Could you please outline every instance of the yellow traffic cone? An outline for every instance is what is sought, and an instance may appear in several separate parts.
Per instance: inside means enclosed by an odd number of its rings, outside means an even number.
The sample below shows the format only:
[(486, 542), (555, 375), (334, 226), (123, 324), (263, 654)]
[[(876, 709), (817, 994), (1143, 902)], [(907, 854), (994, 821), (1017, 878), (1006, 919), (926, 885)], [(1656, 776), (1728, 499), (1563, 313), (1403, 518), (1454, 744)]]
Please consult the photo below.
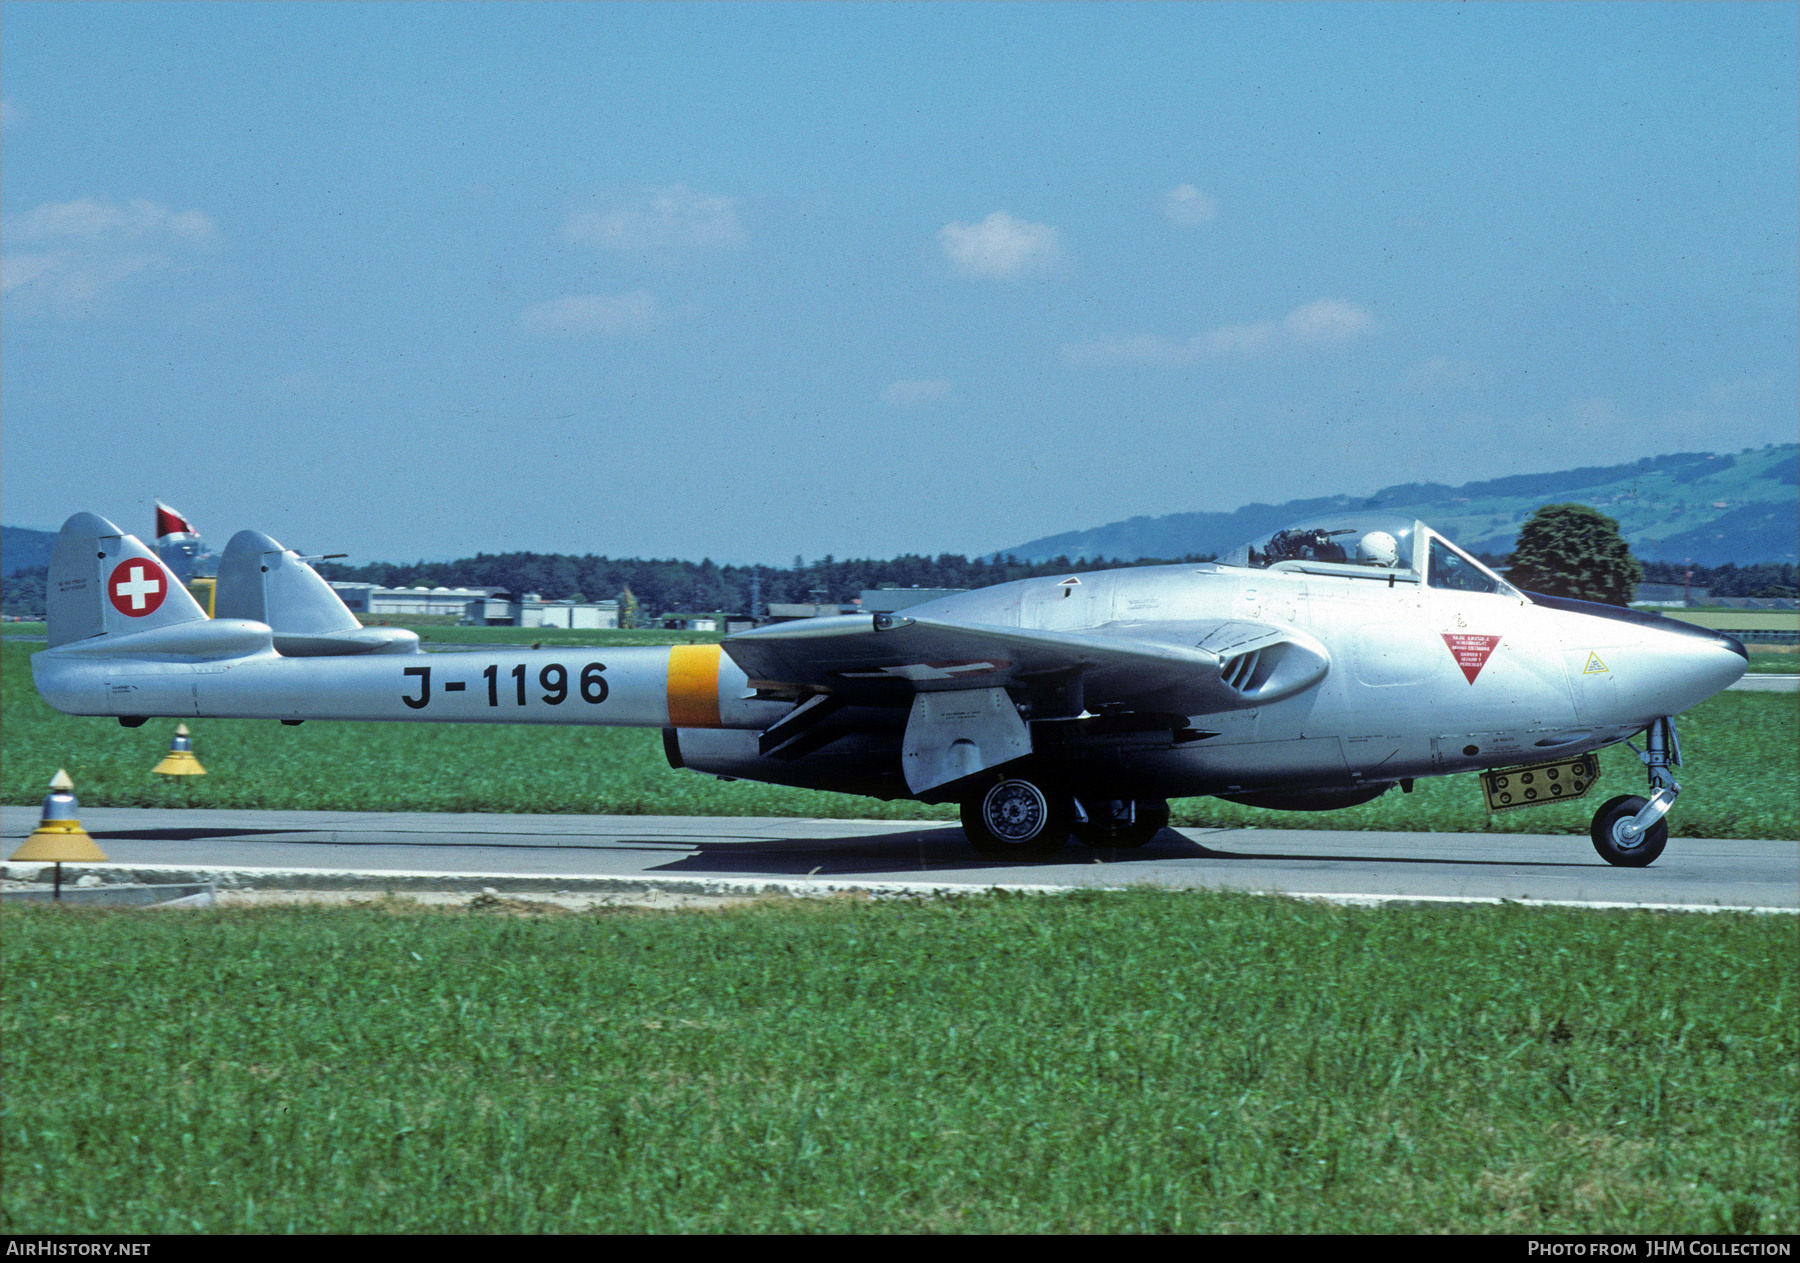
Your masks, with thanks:
[(55, 863), (55, 897), (60, 898), (61, 862), (107, 862), (107, 857), (82, 827), (77, 816), (78, 802), (73, 793), (73, 784), (65, 770), (60, 769), (50, 784), (51, 793), (44, 798), (40, 824), (19, 849), (8, 858), (12, 861)]
[(173, 776), (206, 775), (206, 771), (192, 751), (192, 744), (186, 724), (177, 727), (170, 751), (153, 770), (154, 774)]

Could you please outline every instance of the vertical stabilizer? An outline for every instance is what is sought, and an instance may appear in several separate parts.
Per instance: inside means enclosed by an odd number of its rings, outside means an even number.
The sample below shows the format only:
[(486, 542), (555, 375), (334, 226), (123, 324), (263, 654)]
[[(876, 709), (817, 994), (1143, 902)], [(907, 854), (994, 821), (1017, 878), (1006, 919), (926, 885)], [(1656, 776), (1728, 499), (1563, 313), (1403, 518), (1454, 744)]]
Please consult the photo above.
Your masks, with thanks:
[(53, 647), (97, 636), (129, 634), (203, 619), (207, 616), (173, 574), (142, 542), (99, 515), (82, 513), (67, 519), (53, 547), (47, 582), (48, 642)]
[(250, 619), (268, 624), (279, 632), (324, 633), (359, 629), (360, 624), (327, 582), (294, 552), (264, 533), (245, 529), (232, 536), (221, 557), (215, 610), (217, 617)]
[(244, 530), (233, 536), (223, 553), (218, 570), (215, 611), (218, 618), (243, 619), (266, 624), (273, 629), (275, 648), (285, 656), (330, 656), (350, 654), (412, 652), (418, 648), (418, 634), (401, 628), (363, 628), (330, 585), (299, 555), (260, 531)]

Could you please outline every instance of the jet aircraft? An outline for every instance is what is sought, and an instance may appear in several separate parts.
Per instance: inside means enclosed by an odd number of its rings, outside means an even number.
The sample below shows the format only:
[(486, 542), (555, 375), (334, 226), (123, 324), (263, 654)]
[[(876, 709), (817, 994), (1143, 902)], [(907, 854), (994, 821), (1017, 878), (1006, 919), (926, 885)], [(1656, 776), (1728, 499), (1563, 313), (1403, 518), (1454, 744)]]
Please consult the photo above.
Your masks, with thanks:
[(892, 614), (830, 616), (760, 627), (705, 645), (425, 653), (411, 631), (362, 627), (305, 557), (254, 530), (233, 536), (220, 560), (214, 617), (209, 619), (151, 550), (104, 518), (84, 512), (68, 519), (55, 545), (48, 579), (48, 648), (31, 659), (38, 691), (57, 710), (138, 725), (151, 716), (627, 725), (662, 729), (668, 762), (697, 772), (895, 799), (958, 803), (967, 838), (984, 856), (1043, 860), (1074, 838), (1098, 847), (1140, 847), (1167, 824), (1169, 797), (1210, 795), (1260, 807), (1310, 811), (1352, 806), (1427, 777), (1479, 771), (1494, 810), (1585, 796), (1598, 770), (1591, 752), (1641, 734), (1650, 795), (1613, 797), (1593, 815), (1592, 842), (1608, 864), (1643, 867), (1663, 852), (1680, 755), (1673, 717), (1738, 680), (1747, 662), (1736, 639), (1657, 615), (1522, 592), (1419, 520), (1387, 513), (1349, 514), (1306, 522), (1248, 543), (1223, 560), (1031, 579), (953, 595)]

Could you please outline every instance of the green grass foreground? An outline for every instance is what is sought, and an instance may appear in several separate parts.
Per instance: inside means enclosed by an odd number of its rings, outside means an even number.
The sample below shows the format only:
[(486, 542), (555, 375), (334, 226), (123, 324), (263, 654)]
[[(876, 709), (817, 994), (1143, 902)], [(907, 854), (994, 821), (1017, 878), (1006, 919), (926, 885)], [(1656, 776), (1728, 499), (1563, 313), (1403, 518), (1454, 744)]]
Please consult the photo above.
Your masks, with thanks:
[[(61, 716), (43, 703), (31, 683), (28, 660), (35, 645), (0, 645), (0, 700), (5, 722), (0, 738), (0, 798), (12, 804), (38, 803), (58, 767), (68, 768), (83, 805), (529, 813), (727, 815), (951, 821), (955, 809), (742, 782), (727, 783), (666, 765), (659, 733), (649, 730), (539, 726), (312, 722), (292, 729), (267, 720), (196, 720), (189, 723), (206, 776), (168, 785), (150, 771), (167, 751), (176, 720), (157, 720), (132, 731), (110, 719)], [(1680, 774), (1684, 792), (1669, 820), (1676, 837), (1789, 838), (1800, 836), (1800, 773), (1792, 756), (1800, 737), (1800, 709), (1792, 695), (1727, 692), (1684, 714), (1680, 727), (1687, 765)], [(1203, 798), (1173, 803), (1176, 825), (1464, 832), (1586, 833), (1593, 810), (1610, 795), (1646, 792), (1642, 766), (1621, 746), (1601, 753), (1602, 779), (1582, 802), (1488, 815), (1475, 775), (1419, 780), (1410, 796), (1394, 791), (1369, 804), (1336, 812), (1274, 812)]]
[(426, 911), (404, 905), (167, 914), (32, 908), (5, 911), (1, 1225), (8, 1232), (1284, 1232), (1788, 1233), (1797, 1230), (1795, 921), (1787, 917), (1582, 912), (1508, 907), (1354, 910), (1243, 895), (1131, 892), (908, 902), (784, 901), (713, 913)]

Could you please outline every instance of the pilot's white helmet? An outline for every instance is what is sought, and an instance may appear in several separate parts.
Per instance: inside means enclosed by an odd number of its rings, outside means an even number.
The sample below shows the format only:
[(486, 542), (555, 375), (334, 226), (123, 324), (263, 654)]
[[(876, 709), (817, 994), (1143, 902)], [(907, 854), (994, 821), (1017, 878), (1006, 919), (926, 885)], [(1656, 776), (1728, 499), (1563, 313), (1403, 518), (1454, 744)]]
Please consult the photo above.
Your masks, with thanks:
[(1370, 531), (1362, 537), (1358, 545), (1358, 556), (1361, 561), (1383, 567), (1393, 568), (1398, 565), (1398, 545), (1394, 536), (1384, 531)]

